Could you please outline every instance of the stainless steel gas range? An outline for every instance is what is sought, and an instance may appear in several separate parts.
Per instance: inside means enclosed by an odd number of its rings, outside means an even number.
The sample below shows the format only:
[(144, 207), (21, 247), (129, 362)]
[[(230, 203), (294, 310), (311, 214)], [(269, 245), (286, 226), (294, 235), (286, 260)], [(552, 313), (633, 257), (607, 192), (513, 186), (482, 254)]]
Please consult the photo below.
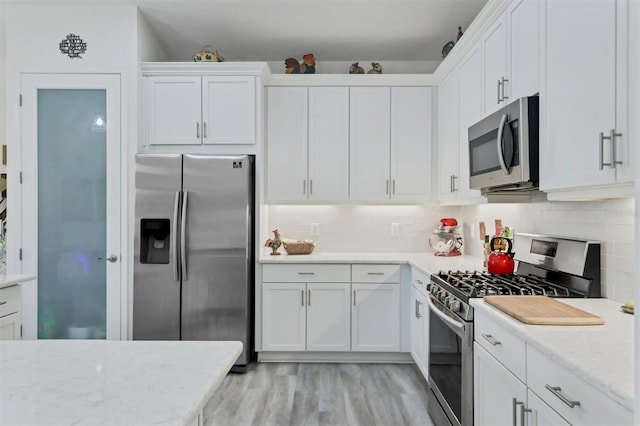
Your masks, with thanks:
[(512, 275), (495, 275), (480, 271), (443, 271), (432, 275), (428, 286), (430, 311), (429, 378), (429, 413), (437, 425), (473, 425), (473, 307), (469, 304), (469, 299), (489, 295), (545, 295), (553, 297), (600, 297), (600, 242), (531, 234), (516, 234), (514, 241), (515, 257), (518, 267)]

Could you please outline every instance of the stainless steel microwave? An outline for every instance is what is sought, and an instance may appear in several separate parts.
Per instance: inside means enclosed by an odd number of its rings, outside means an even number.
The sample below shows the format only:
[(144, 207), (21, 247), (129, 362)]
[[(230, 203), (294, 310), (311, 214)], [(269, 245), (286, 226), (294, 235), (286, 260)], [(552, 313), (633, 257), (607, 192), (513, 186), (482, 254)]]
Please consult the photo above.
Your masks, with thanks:
[(520, 98), (468, 128), (470, 189), (480, 189), (482, 194), (517, 192), (537, 190), (539, 175), (539, 100), (538, 96)]

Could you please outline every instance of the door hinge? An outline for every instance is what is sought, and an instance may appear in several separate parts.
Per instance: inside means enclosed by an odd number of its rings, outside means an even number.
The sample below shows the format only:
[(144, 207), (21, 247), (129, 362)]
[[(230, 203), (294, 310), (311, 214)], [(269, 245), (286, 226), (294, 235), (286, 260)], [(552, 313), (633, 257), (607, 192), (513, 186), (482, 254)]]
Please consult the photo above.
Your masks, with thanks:
[(19, 251), (19, 259), (21, 262), (23, 257), (22, 252), (22, 248), (20, 248)]
[(20, 94), (19, 97), (19, 106), (21, 107), (23, 104), (22, 98), (22, 94)]

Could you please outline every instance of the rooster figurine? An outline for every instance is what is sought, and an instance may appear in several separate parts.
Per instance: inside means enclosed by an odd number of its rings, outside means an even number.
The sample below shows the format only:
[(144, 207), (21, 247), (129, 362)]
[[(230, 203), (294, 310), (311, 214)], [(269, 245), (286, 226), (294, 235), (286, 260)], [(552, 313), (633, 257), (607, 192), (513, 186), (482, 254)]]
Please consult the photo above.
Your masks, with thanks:
[(265, 247), (267, 247), (271, 248), (272, 252), (269, 254), (274, 255), (279, 255), (281, 254), (277, 251), (282, 244), (282, 241), (278, 229), (274, 229), (276, 230), (273, 230), (274, 235), (274, 239), (268, 239), (265, 243)]

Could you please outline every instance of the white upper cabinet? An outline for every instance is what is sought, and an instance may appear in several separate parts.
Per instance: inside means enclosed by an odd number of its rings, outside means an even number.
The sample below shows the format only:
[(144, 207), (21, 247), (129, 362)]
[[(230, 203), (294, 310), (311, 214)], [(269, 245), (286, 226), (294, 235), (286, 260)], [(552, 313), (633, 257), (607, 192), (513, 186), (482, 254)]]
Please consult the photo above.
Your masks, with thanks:
[(201, 98), (202, 88), (201, 77), (175, 77), (148, 77), (145, 81), (146, 96), (147, 102), (146, 115), (147, 119), (148, 143), (158, 145), (174, 145), (201, 144)]
[(214, 77), (202, 77), (202, 83), (203, 91), (202, 96), (203, 144), (254, 144), (256, 139), (256, 99), (255, 78), (243, 76), (218, 76)]
[(455, 199), (456, 185), (459, 181), (458, 164), (458, 142), (459, 138), (458, 105), (459, 89), (457, 72), (454, 69), (439, 86), (438, 97), (438, 159), (437, 163), (438, 177), (438, 199), (441, 201)]
[(269, 87), (267, 97), (267, 198), (272, 201), (323, 200), (347, 200), (349, 187), (349, 89), (344, 87)]
[(484, 58), (484, 92), (485, 106), (484, 110), (487, 115), (495, 111), (505, 104), (509, 102), (508, 96), (505, 92), (505, 85), (510, 82), (506, 72), (507, 42), (507, 26), (503, 15), (483, 34), (482, 43), (482, 50)]
[(458, 104), (459, 118), (459, 131), (458, 170), (456, 182), (456, 194), (459, 199), (480, 199), (481, 195), (479, 190), (471, 190), (469, 179), (470, 175), (469, 158), (468, 128), (479, 121), (482, 117), (482, 72), (481, 53), (480, 46), (476, 44), (461, 62), (458, 67), (459, 89), (459, 100)]
[(431, 87), (393, 87), (391, 93), (391, 199), (399, 199), (428, 200), (431, 196), (431, 137), (432, 91)]
[(484, 95), (484, 115), (494, 112), (504, 105), (523, 96), (531, 96), (539, 92), (539, 38), (540, 33), (539, 16), (539, 0), (514, 0), (507, 9), (484, 33), (482, 39), (482, 47), (484, 62), (484, 75), (483, 79)]
[[(618, 196), (631, 195), (633, 178), (632, 159), (627, 120), (628, 105), (627, 68), (628, 47), (627, 1), (580, 1), (554, 0), (543, 2), (543, 10), (545, 35), (542, 50), (543, 54), (541, 102), (541, 188), (548, 192), (548, 199), (568, 199), (589, 196)], [(593, 192), (574, 191), (587, 188)]]
[(269, 87), (267, 94), (267, 149), (266, 172), (266, 186), (267, 198), (271, 200), (306, 200), (307, 196), (308, 116), (308, 96), (306, 87)]
[(151, 145), (254, 144), (256, 140), (256, 82), (254, 76), (239, 76), (235, 77), (225, 76), (154, 76), (145, 77), (146, 119), (147, 144)]
[(350, 199), (355, 200), (388, 200), (391, 191), (390, 172), (390, 95), (391, 91), (389, 87), (353, 87), (350, 91)]
[(349, 87), (309, 87), (309, 99), (308, 136), (309, 140), (308, 177), (309, 181), (308, 196), (309, 200), (347, 200), (349, 196)]

